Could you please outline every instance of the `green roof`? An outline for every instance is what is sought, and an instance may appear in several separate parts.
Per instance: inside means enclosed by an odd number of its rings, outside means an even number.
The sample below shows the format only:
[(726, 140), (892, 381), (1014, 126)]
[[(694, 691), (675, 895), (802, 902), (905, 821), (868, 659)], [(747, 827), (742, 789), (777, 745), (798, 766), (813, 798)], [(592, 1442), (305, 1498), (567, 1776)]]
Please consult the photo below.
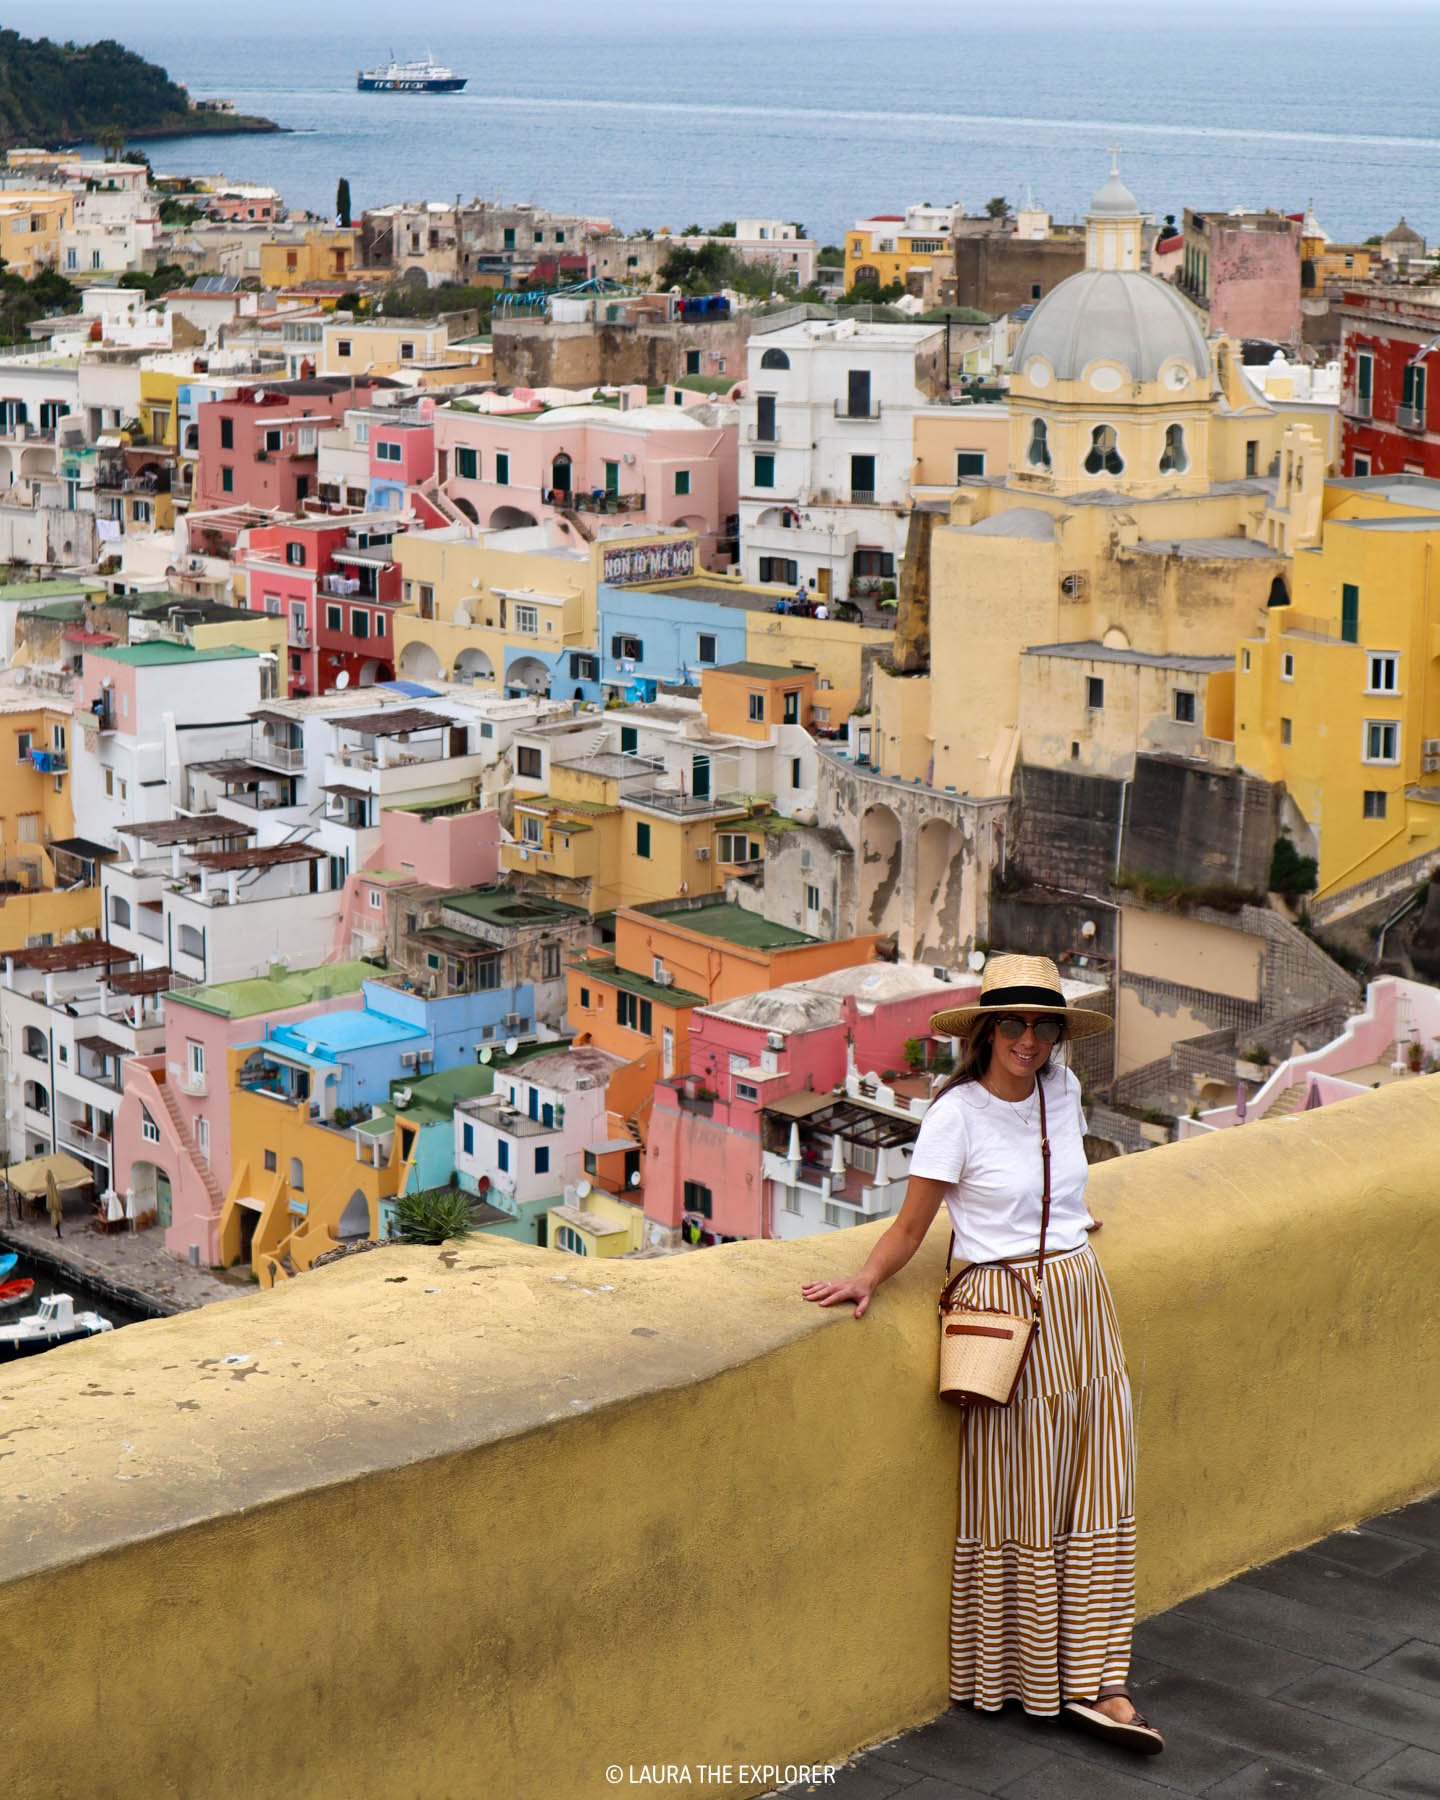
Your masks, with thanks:
[(102, 584), (77, 580), (69, 582), (57, 579), (0, 584), (0, 602), (39, 599), (60, 595), (74, 595), (103, 591)]
[(166, 641), (153, 640), (145, 643), (100, 648), (94, 653), (109, 660), (136, 667), (166, 666), (201, 661), (253, 658), (259, 654), (252, 649), (231, 645), (202, 649)]
[(522, 893), (503, 887), (473, 890), (449, 896), (443, 900), (443, 908), (498, 926), (534, 925), (542, 926), (587, 916), (584, 909), (549, 899), (544, 896)]
[(380, 974), (375, 965), (361, 961), (350, 961), (299, 971), (288, 971), (280, 976), (255, 978), (172, 991), (168, 998), (231, 1018), (243, 1018), (305, 1005), (320, 999), (344, 997), (359, 992), (363, 982)]
[(674, 384), (677, 388), (710, 395), (727, 393), (741, 377), (719, 376), (704, 376), (694, 375), (683, 377)]
[(671, 1006), (698, 1006), (706, 1004), (706, 996), (674, 986), (662, 985), (643, 976), (622, 968), (611, 959), (596, 958), (572, 962), (571, 968), (652, 1001)]
[(33, 609), (33, 616), (57, 622), (70, 622), (84, 619), (86, 602), (81, 598), (56, 601)]
[(560, 800), (553, 794), (517, 794), (514, 801), (517, 806), (530, 806), (534, 807), (551, 806), (562, 808), (568, 812), (589, 813), (592, 818), (599, 818), (606, 814), (620, 811), (619, 805), (612, 806), (608, 800)]
[(767, 679), (796, 679), (812, 672), (808, 669), (798, 669), (794, 666), (774, 665), (750, 661), (739, 661), (723, 665), (717, 665), (713, 672)]
[(769, 921), (761, 915), (729, 902), (718, 900), (692, 907), (666, 902), (654, 907), (643, 907), (638, 910), (663, 918), (678, 926), (746, 948), (775, 949), (821, 941), (795, 929)]
[(772, 812), (751, 815), (737, 820), (728, 820), (724, 822), (724, 829), (733, 832), (747, 831), (762, 835), (768, 832), (788, 831), (795, 828), (795, 822)]

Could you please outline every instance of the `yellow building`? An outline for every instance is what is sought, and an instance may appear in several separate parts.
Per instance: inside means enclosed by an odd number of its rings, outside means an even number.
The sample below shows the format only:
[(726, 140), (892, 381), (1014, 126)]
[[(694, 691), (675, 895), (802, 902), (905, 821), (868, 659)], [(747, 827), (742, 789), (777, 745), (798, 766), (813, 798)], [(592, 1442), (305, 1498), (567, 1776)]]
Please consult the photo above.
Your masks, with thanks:
[[(320, 372), (321, 376), (405, 373), (408, 379), (414, 370), (459, 364), (478, 365), (492, 360), (488, 346), (473, 344), (462, 348), (451, 344), (449, 325), (432, 320), (381, 317), (326, 322), (324, 330)], [(483, 379), (482, 373), (472, 373), (471, 380)]]
[(39, 941), (59, 941), (73, 931), (98, 931), (100, 921), (99, 848), (75, 838), (69, 761), (71, 710), (67, 700), (48, 704), (20, 689), (8, 689), (0, 700), (5, 740), (0, 745), (0, 847), (0, 954)]
[[(575, 1190), (575, 1198), (550, 1208), (546, 1215), (546, 1244), (553, 1248), (567, 1248), (574, 1254), (577, 1242), (584, 1247), (578, 1252), (588, 1257), (613, 1258), (626, 1256), (644, 1247), (645, 1219), (643, 1208), (632, 1201), (620, 1198), (593, 1184), (587, 1184), (588, 1190), (583, 1196)], [(563, 1228), (571, 1234), (567, 1244), (559, 1235)]]
[(952, 235), (957, 207), (910, 206), (904, 215), (877, 215), (859, 222), (845, 235), (845, 292), (860, 284), (887, 287), (897, 282), (920, 291), (932, 288), (942, 268), (953, 273)]
[(1270, 780), (1283, 782), (1304, 820), (1291, 834), (1318, 858), (1320, 898), (1440, 849), (1440, 693), (1433, 679), (1440, 648), (1440, 480), (1400, 476), (1337, 481), (1326, 487), (1320, 546), (1295, 559), (1292, 605), (1265, 612), (1261, 629), (1243, 637), (1236, 676), (1236, 751), (1241, 765)]
[(60, 234), (74, 225), (74, 200), (71, 191), (50, 188), (33, 190), (0, 190), (0, 254), (8, 271), (30, 281), (41, 270), (57, 268)]
[(181, 386), (193, 382), (193, 375), (142, 366), (139, 373), (139, 419), (145, 435), (151, 444), (175, 452), (178, 448), (178, 397)]
[(283, 289), (314, 281), (330, 281), (349, 278), (355, 270), (357, 259), (358, 231), (336, 227), (315, 229), (296, 236), (287, 236), (259, 245), (259, 272), (262, 288)]
[(1010, 420), (1007, 407), (998, 401), (966, 405), (916, 409), (912, 416), (913, 462), (910, 487), (916, 496), (949, 493), (959, 482), (969, 478), (1002, 473), (1008, 465)]

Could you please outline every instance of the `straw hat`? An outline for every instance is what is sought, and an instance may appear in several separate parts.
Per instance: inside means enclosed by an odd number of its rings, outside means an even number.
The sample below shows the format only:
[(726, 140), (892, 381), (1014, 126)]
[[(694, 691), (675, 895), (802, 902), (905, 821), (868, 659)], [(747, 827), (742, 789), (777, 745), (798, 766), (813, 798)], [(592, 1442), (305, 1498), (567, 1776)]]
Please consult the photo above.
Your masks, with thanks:
[(1055, 1016), (1065, 1020), (1067, 1037), (1075, 1038), (1091, 1036), (1113, 1028), (1112, 1018), (1098, 1011), (1068, 1006), (1061, 987), (1061, 978), (1054, 962), (1044, 957), (1008, 954), (992, 956), (984, 968), (979, 1003), (947, 1009), (932, 1016), (931, 1031), (940, 1036), (968, 1037), (987, 1013), (1005, 1012), (1034, 1016)]

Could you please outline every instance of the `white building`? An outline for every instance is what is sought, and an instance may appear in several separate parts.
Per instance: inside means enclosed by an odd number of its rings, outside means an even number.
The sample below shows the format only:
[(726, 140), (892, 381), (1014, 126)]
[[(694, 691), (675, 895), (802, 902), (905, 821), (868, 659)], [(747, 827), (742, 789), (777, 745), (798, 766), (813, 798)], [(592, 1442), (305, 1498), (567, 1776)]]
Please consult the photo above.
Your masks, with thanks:
[(128, 171), (119, 178), (125, 185), (100, 186), (89, 183), (75, 188), (74, 226), (60, 233), (58, 267), (65, 274), (121, 273), (141, 267), (147, 254), (161, 238), (158, 202), (144, 187), (146, 172), (142, 166), (103, 165), (104, 175), (116, 168)]
[(896, 579), (907, 528), (910, 477), (914, 462), (913, 415), (945, 392), (944, 330), (929, 326), (865, 323), (844, 319), (800, 323), (750, 338), (746, 393), (741, 405), (739, 509), (742, 578), (812, 589), (827, 597), (847, 598), (857, 578)]

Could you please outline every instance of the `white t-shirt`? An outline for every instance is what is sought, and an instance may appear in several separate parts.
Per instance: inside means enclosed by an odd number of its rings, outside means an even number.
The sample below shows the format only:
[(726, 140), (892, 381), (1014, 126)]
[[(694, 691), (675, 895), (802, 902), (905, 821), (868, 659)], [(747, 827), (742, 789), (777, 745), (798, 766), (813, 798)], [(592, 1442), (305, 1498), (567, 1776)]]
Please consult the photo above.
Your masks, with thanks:
[[(923, 1119), (910, 1164), (910, 1174), (950, 1183), (945, 1198), (953, 1224), (955, 1257), (964, 1263), (982, 1263), (1032, 1254), (1038, 1249), (1043, 1197), (1043, 1174), (1038, 1096), (1014, 1103), (1000, 1100), (975, 1080), (952, 1088), (930, 1106)], [(1051, 1210), (1046, 1242), (1047, 1255), (1077, 1248), (1084, 1244), (1089, 1215), (1084, 1193), (1088, 1172), (1083, 1142), (1085, 1127), (1079, 1079), (1062, 1065), (1044, 1078), (1051, 1157)]]

